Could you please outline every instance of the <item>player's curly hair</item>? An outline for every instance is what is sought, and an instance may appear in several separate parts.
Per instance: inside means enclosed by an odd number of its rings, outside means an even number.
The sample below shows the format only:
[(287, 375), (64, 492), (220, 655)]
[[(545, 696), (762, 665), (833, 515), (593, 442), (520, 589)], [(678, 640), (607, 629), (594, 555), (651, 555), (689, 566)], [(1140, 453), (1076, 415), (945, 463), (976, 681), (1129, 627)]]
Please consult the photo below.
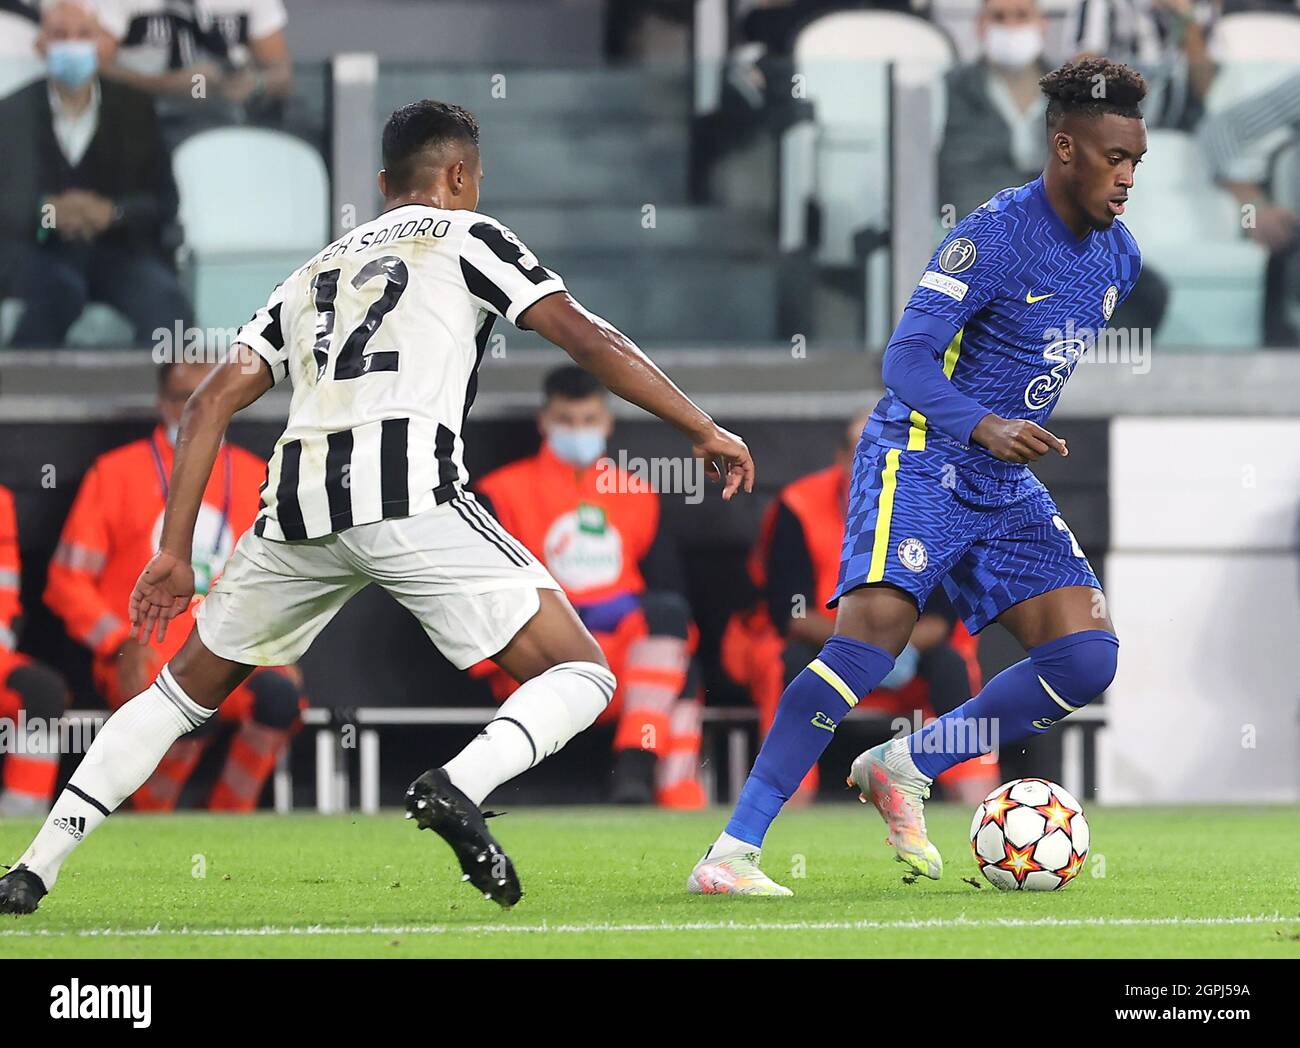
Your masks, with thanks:
[(1147, 93), (1147, 82), (1138, 72), (1125, 65), (1101, 57), (1090, 57), (1066, 64), (1043, 76), (1038, 83), (1048, 101), (1046, 120), (1048, 128), (1055, 128), (1066, 115), (1098, 116), (1106, 113), (1141, 119), (1141, 104)]
[(424, 156), (431, 150), (438, 150), (452, 143), (479, 145), (479, 126), (474, 116), (461, 106), (428, 99), (424, 99), (400, 107), (391, 114), (385, 125), (382, 136), (383, 161), (391, 186), (398, 191), (410, 188)]

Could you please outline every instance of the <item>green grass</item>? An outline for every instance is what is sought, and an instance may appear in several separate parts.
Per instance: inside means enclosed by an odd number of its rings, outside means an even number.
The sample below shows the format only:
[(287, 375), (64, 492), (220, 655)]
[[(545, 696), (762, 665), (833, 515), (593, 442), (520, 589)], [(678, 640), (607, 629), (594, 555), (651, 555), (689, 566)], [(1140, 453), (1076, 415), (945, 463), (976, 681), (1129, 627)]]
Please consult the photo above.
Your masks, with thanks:
[[(1300, 808), (1091, 809), (1093, 852), (1080, 879), (1056, 893), (1002, 893), (981, 881), (968, 848), (966, 808), (930, 805), (931, 834), (947, 858), (944, 880), (905, 885), (874, 814), (845, 804), (783, 814), (768, 838), (763, 865), (797, 894), (788, 900), (692, 897), (682, 890), (689, 868), (721, 825), (721, 811), (685, 814), (611, 809), (517, 809), (493, 826), (518, 865), (526, 895), (516, 910), (504, 913), (463, 885), (443, 843), (391, 813), (380, 816), (116, 816), (78, 851), (36, 916), (0, 922), (0, 954), (13, 957), (397, 956), (950, 956), (954, 957), (1225, 956), (1300, 957)], [(32, 820), (0, 823), (0, 857), (19, 854), (37, 827)], [(1220, 923), (1226, 918), (1257, 918), (1251, 923)]]

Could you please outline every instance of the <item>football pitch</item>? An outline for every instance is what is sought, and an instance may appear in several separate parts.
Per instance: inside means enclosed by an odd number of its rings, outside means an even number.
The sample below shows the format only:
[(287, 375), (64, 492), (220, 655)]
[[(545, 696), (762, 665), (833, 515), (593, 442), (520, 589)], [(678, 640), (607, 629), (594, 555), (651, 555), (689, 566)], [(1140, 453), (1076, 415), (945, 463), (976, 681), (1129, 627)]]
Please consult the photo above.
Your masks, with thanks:
[[(943, 880), (906, 884), (875, 814), (846, 803), (784, 813), (768, 836), (763, 866), (797, 893), (793, 898), (754, 899), (688, 896), (685, 877), (726, 816), (722, 811), (678, 813), (608, 808), (516, 808), (492, 826), (517, 863), (526, 894), (519, 907), (505, 913), (463, 884), (446, 845), (393, 812), (375, 816), (116, 816), (76, 853), (37, 914), (21, 920), (0, 918), (0, 955), (22, 957), (1300, 957), (1300, 807), (1089, 809), (1093, 849), (1081, 877), (1057, 893), (1005, 893), (981, 880), (966, 837), (971, 813), (964, 807), (930, 805), (928, 821), (946, 862)], [(13, 862), (38, 826), (34, 820), (6, 820), (0, 824), (0, 856)]]

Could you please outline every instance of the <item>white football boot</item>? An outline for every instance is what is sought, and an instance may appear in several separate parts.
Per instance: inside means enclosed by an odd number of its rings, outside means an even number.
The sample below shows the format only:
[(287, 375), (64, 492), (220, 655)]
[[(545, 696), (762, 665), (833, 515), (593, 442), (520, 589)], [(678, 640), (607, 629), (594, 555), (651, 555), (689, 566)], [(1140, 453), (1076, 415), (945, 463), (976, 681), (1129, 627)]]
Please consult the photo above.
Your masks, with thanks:
[(695, 894), (727, 894), (757, 896), (793, 896), (792, 891), (770, 879), (757, 865), (761, 854), (757, 851), (753, 851), (711, 859), (708, 854), (698, 862), (687, 881), (688, 892)]
[(928, 840), (922, 804), (930, 795), (930, 781), (915, 768), (905, 739), (895, 739), (867, 750), (853, 762), (847, 783), (860, 789), (860, 801), (872, 803), (886, 823), (889, 835), (887, 842), (895, 848), (897, 861), (905, 863), (918, 875), (938, 880), (942, 873), (942, 859), (938, 849)]

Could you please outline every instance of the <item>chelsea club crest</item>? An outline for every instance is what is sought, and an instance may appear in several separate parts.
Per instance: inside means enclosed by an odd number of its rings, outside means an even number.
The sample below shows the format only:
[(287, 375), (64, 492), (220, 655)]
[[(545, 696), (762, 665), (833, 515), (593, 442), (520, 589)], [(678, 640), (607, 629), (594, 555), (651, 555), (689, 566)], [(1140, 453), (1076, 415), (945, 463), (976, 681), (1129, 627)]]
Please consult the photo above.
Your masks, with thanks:
[(897, 548), (897, 555), (902, 564), (910, 570), (919, 573), (925, 570), (928, 563), (928, 554), (922, 542), (915, 538), (910, 537), (903, 540)]
[(1118, 290), (1117, 286), (1112, 284), (1107, 289), (1104, 295), (1102, 306), (1103, 316), (1105, 321), (1109, 321), (1117, 304)]

